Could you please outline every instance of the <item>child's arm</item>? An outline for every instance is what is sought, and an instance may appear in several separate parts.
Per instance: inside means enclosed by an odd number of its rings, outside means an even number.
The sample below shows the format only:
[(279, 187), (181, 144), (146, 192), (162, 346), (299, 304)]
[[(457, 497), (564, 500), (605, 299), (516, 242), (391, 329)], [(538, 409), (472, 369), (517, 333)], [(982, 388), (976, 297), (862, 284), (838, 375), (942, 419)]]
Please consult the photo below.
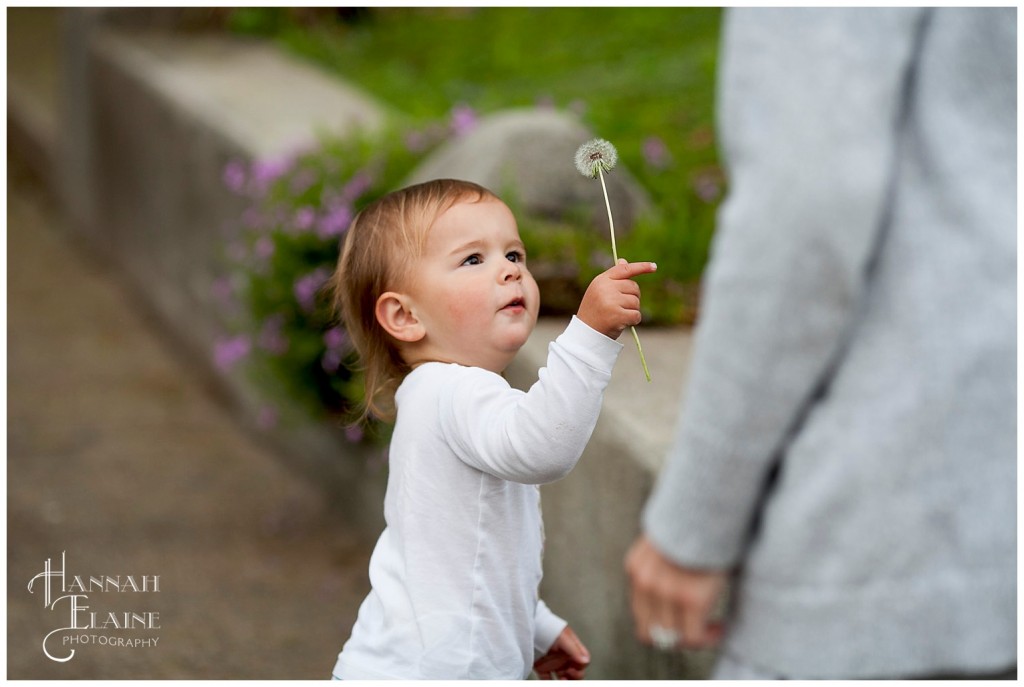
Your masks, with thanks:
[(590, 661), (590, 656), (588, 651), (574, 631), (566, 625), (546, 652), (534, 662), (534, 670), (540, 679), (584, 679), (586, 669)]
[(538, 600), (535, 613), (535, 637), (534, 644), (536, 659), (534, 663), (534, 669), (540, 679), (583, 679), (585, 670), (590, 660), (589, 652), (575, 633), (563, 619), (553, 613), (542, 600)]
[(538, 658), (549, 652), (559, 636), (567, 627), (568, 623), (549, 609), (544, 600), (538, 599), (535, 610), (534, 625), (535, 629), (534, 644), (535, 654)]
[(576, 464), (596, 424), (605, 388), (622, 345), (613, 340), (628, 326), (640, 322), (639, 288), (630, 278), (657, 269), (652, 263), (621, 263), (595, 278), (585, 295), (578, 314), (563, 333), (550, 345), (547, 366), (539, 371), (539, 379), (527, 393), (513, 389), (500, 376), (477, 370), (459, 376), (440, 396), (441, 431), (457, 455), (469, 465), (500, 478), (522, 483), (539, 484), (554, 481), (567, 475)]

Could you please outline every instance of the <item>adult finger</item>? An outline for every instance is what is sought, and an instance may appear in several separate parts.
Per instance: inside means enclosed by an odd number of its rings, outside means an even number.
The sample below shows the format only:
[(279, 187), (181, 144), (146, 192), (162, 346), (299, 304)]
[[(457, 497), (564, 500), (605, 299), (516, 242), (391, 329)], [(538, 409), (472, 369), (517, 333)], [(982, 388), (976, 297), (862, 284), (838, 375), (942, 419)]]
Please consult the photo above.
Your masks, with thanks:
[(694, 648), (703, 648), (712, 646), (716, 643), (715, 640), (721, 636), (721, 629), (710, 621), (711, 608), (702, 605), (685, 605), (682, 611), (681, 626), (683, 642), (686, 646)]
[(649, 631), (652, 619), (652, 609), (651, 600), (649, 595), (650, 587), (640, 560), (641, 548), (639, 540), (631, 548), (627, 554), (625, 562), (630, 594), (630, 604), (634, 622), (635, 632), (639, 641), (647, 644), (651, 642)]

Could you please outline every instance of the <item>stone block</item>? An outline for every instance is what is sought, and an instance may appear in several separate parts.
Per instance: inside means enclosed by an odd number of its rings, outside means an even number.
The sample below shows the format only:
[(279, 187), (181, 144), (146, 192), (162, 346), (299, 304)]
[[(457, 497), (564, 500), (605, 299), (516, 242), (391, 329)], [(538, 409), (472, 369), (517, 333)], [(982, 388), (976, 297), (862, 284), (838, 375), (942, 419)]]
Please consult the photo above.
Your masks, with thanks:
[[(551, 109), (538, 108), (505, 110), (485, 117), (469, 132), (446, 143), (425, 160), (410, 176), (406, 183), (416, 183), (437, 178), (456, 178), (477, 182), (504, 198), (511, 189), (524, 211), (544, 217), (559, 219), (567, 213), (581, 208), (591, 215), (595, 231), (608, 235), (608, 222), (600, 183), (579, 174), (574, 165), (574, 157), (578, 146), (594, 137), (575, 116)], [(621, 164), (605, 177), (617, 232), (626, 233), (639, 215), (651, 208), (649, 196)]]
[[(68, 153), (68, 164), (61, 169), (61, 190), (71, 226), (103, 261), (116, 267), (134, 297), (172, 342), (238, 410), (241, 419), (255, 428), (261, 403), (253, 381), (241, 374), (222, 375), (212, 366), (212, 345), (225, 329), (224, 316), (211, 292), (214, 281), (223, 273), (227, 228), (239, 219), (245, 203), (225, 188), (221, 173), (228, 162), (282, 157), (314, 145), (320, 133), (344, 134), (383, 126), (386, 110), (355, 89), (267, 44), (209, 35), (187, 35), (108, 25), (100, 11), (72, 10), (64, 66), (71, 100), (62, 112), (67, 127), (60, 144)], [(382, 494), (385, 472), (379, 468), (378, 451), (341, 442), (342, 430), (299, 418), (270, 431), (262, 429), (260, 435), (283, 451), (292, 467), (337, 495), (336, 505), (364, 531), (380, 531)]]

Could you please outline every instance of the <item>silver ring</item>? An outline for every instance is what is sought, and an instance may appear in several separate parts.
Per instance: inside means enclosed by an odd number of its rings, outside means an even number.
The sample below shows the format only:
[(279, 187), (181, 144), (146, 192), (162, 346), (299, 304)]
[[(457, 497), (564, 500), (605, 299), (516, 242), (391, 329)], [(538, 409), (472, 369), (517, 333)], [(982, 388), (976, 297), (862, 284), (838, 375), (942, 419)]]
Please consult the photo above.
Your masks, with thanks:
[(664, 651), (673, 649), (678, 645), (680, 637), (679, 633), (674, 629), (655, 625), (650, 626), (650, 635), (654, 646), (658, 649)]

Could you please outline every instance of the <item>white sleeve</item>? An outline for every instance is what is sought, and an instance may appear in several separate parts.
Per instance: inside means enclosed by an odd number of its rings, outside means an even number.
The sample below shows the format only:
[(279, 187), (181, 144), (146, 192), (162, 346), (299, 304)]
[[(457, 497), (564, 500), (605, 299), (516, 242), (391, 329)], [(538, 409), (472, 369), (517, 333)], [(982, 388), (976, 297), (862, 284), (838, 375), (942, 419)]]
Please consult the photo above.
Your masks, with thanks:
[(543, 600), (538, 600), (535, 612), (535, 630), (534, 641), (535, 657), (539, 658), (547, 653), (553, 645), (555, 641), (568, 624), (565, 620), (553, 613), (547, 606)]
[(580, 457), (597, 422), (605, 389), (622, 345), (594, 330), (574, 316), (568, 327), (549, 347), (547, 366), (539, 371), (539, 380), (526, 392), (514, 389), (499, 375), (473, 368), (471, 374), (462, 375), (440, 394), (439, 418), (444, 439), (463, 462), (488, 474), (517, 483), (540, 484), (556, 481), (569, 473)]

